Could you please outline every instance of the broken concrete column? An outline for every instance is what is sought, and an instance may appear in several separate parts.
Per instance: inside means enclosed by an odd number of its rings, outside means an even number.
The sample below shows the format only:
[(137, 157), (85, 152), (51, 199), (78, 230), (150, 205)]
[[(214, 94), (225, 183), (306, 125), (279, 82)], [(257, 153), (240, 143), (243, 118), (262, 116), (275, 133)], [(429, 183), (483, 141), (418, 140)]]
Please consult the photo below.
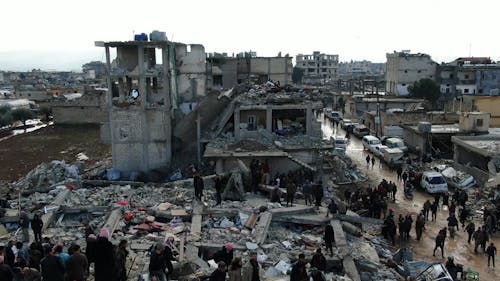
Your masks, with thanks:
[(258, 223), (255, 229), (255, 239), (256, 243), (260, 245), (264, 243), (266, 239), (268, 230), (272, 220), (272, 214), (269, 212), (264, 212), (264, 213), (260, 215), (260, 218)]
[(331, 224), (333, 228), (334, 232), (335, 243), (343, 260), (343, 265), (346, 275), (350, 277), (354, 281), (359, 281), (361, 280), (360, 276), (350, 252), (351, 251), (348, 246), (344, 231), (341, 224), (340, 220), (332, 220)]
[(103, 228), (106, 228), (109, 232), (111, 235), (115, 231), (119, 223), (122, 218), (122, 208), (115, 208), (110, 214), (107, 219), (105, 225), (104, 223)]
[(272, 132), (272, 123), (273, 125), (272, 118), (272, 109), (270, 105), (268, 105), (266, 109), (266, 129), (268, 132)]
[[(57, 206), (57, 207), (61, 206), (69, 195), (71, 191), (69, 189), (65, 189), (60, 192), (59, 193), (54, 200), (50, 205), (51, 206)], [(56, 212), (54, 211), (42, 215), (43, 226), (42, 231), (47, 229), (49, 226), (54, 220), (56, 216)]]
[(342, 228), (344, 231), (349, 233), (355, 236), (360, 237), (362, 233), (361, 234), (361, 229), (350, 223), (345, 221), (343, 221), (342, 224)]
[(310, 103), (308, 103), (306, 109), (306, 135), (308, 136), (312, 136), (312, 123), (313, 119), (312, 108), (312, 104)]
[(236, 139), (239, 140), (240, 136), (240, 110), (239, 108), (234, 111), (234, 134)]

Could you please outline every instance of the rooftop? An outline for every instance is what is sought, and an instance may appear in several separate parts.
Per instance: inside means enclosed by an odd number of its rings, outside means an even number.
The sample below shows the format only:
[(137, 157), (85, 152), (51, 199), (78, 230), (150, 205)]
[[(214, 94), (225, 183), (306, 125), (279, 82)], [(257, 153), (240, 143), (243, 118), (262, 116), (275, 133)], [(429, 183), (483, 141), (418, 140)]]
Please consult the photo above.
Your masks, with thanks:
[(496, 156), (500, 155), (500, 134), (487, 134), (489, 135), (469, 136), (456, 136), (452, 137), (452, 142), (468, 149), (474, 151), (479, 154), (485, 156)]

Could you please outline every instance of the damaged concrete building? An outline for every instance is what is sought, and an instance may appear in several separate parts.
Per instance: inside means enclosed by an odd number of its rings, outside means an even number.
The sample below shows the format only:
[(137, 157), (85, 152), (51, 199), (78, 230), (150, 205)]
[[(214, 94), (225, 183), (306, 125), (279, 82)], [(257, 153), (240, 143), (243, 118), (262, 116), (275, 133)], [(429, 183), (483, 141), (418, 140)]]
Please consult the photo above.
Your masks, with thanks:
[[(175, 116), (175, 109), (182, 107), (190, 108), (199, 98), (205, 95), (205, 51), (202, 45), (188, 45), (166, 41), (99, 42), (95, 45), (104, 47), (106, 51), (106, 65), (109, 70), (107, 103), (109, 114), (109, 121), (104, 123), (103, 128), (104, 139), (109, 139), (112, 145), (113, 167), (124, 172), (137, 171), (142, 171), (146, 172), (156, 168), (169, 166), (172, 156), (172, 121)], [(116, 59), (111, 60), (111, 48), (116, 49)]]
[(204, 154), (204, 158), (215, 160), (217, 173), (232, 169), (236, 160), (241, 160), (247, 164), (253, 159), (257, 159), (261, 161), (268, 161), (270, 166), (275, 168), (270, 174), (282, 173), (304, 167), (312, 170), (317, 158), (319, 149), (329, 147), (322, 142), (321, 124), (316, 119), (314, 112), (322, 108), (321, 100), (312, 98), (305, 93), (290, 91), (272, 93), (270, 82), (263, 86), (254, 86), (232, 99), (225, 111), (215, 122), (214, 129), (208, 137), (209, 141)]
[(291, 83), (291, 77), (293, 68), (292, 63), (292, 57), (287, 55), (283, 57), (279, 56), (275, 57), (258, 57), (254, 52), (245, 52), (232, 57), (227, 56), (227, 54), (209, 53), (207, 59), (207, 83), (209, 88), (216, 89), (222, 88), (227, 89), (247, 81), (252, 81), (258, 83), (264, 83), (270, 80), (275, 81), (283, 85)]

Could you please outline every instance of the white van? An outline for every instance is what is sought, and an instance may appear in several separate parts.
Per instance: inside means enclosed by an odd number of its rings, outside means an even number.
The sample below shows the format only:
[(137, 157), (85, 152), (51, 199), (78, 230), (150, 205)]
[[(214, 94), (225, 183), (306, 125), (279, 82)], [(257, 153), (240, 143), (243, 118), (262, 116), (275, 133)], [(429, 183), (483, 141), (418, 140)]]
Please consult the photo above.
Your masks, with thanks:
[(448, 191), (448, 186), (446, 181), (442, 174), (438, 172), (430, 171), (428, 172), (424, 172), (422, 176), (421, 183), (421, 187), (427, 191), (427, 192), (432, 194), (435, 193), (443, 193)]
[(390, 148), (398, 148), (402, 150), (403, 152), (407, 152), (408, 150), (407, 146), (405, 145), (404, 141), (399, 138), (389, 138), (385, 140), (385, 145)]
[(364, 136), (362, 139), (362, 141), (364, 149), (371, 150), (369, 151), (374, 151), (374, 147), (381, 144), (380, 140), (376, 137), (369, 135), (368, 136)]

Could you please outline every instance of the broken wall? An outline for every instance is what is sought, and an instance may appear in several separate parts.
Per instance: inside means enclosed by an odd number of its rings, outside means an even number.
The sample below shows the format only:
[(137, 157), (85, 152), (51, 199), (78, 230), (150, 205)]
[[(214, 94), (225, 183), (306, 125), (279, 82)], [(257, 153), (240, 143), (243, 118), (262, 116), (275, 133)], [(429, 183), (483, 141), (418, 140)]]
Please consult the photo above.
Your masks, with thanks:
[[(296, 170), (302, 168), (301, 166), (286, 157), (247, 157), (243, 158), (239, 158), (248, 167), (250, 167), (251, 162), (254, 158), (262, 162), (268, 161), (270, 169), (271, 178), (274, 178), (277, 173), (281, 174), (282, 173), (286, 174), (290, 171)], [(215, 172), (222, 173), (227, 172), (232, 170), (236, 167), (238, 167), (238, 159), (236, 158), (220, 158), (221, 161), (217, 161), (217, 171)]]
[[(175, 83), (177, 82), (178, 102), (196, 101), (199, 97), (205, 96), (206, 82), (207, 79), (206, 74), (206, 54), (203, 45), (195, 44), (188, 45), (176, 43), (175, 48), (175, 63), (177, 76)], [(187, 49), (189, 45), (190, 50)]]
[(169, 164), (171, 159), (170, 128), (170, 118), (167, 111), (159, 110), (149, 110), (145, 112), (128, 110), (113, 110), (110, 112), (113, 125), (111, 128), (111, 138), (113, 142), (112, 152), (113, 160), (113, 167), (124, 172), (133, 171), (142, 171), (146, 172), (154, 168), (165, 166)]

